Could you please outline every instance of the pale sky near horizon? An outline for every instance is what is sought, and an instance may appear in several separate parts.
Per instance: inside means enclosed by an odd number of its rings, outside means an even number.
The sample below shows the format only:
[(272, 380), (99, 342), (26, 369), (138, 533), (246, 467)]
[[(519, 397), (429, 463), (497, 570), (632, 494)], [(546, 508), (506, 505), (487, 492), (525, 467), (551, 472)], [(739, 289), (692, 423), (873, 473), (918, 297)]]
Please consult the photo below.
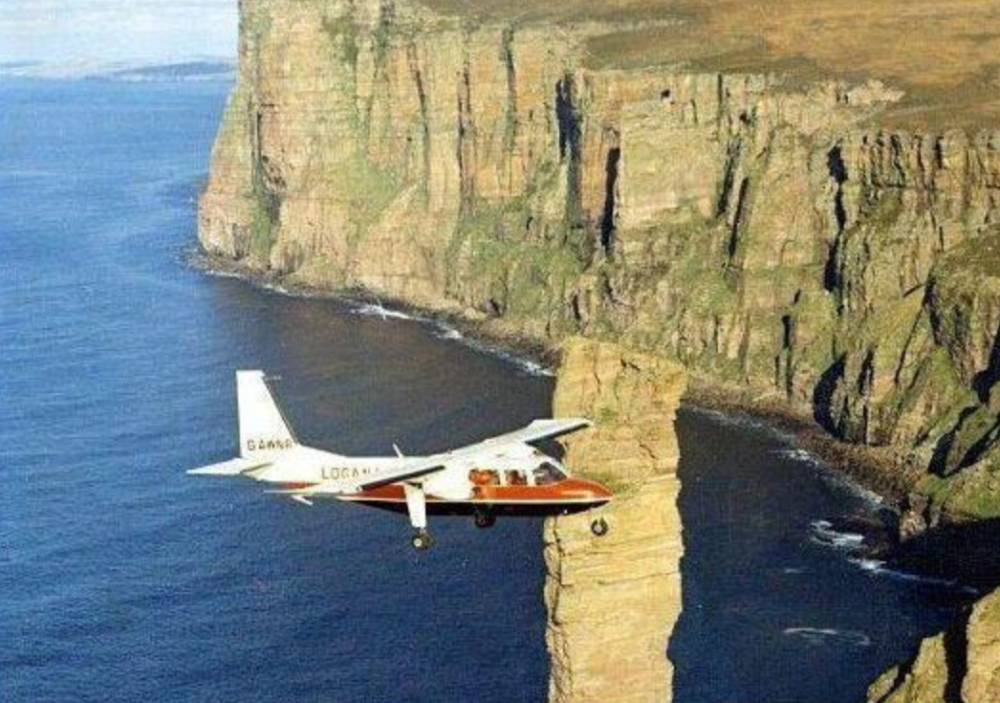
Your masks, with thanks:
[(0, 62), (27, 61), (113, 61), (135, 59), (168, 60), (201, 55), (225, 57), (236, 56), (237, 0), (0, 0)]

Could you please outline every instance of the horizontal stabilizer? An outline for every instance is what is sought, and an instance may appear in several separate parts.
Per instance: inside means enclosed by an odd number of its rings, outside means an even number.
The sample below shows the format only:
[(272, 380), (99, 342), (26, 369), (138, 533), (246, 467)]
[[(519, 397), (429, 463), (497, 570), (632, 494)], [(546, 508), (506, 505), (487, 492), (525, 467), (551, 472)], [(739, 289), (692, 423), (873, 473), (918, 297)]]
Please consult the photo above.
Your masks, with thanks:
[(271, 462), (264, 462), (257, 460), (241, 458), (236, 458), (225, 462), (186, 471), (187, 475), (218, 476), (238, 476), (246, 473), (269, 465)]
[(318, 494), (337, 495), (340, 491), (334, 491), (324, 487), (323, 484), (318, 484), (301, 488), (281, 489), (268, 489), (263, 492), (271, 495), (298, 496), (313, 496)]

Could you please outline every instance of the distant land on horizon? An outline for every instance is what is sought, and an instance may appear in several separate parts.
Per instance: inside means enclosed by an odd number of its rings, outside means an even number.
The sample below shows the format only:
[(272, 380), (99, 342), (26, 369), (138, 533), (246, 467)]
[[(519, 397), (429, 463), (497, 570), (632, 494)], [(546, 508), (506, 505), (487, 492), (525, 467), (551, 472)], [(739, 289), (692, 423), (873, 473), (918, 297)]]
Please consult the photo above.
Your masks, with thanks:
[(84, 60), (65, 62), (14, 61), (0, 63), (0, 78), (24, 78), (50, 80), (104, 80), (128, 82), (159, 82), (217, 80), (234, 80), (237, 62), (235, 57), (189, 57), (191, 58), (165, 61), (140, 60), (111, 62), (95, 60)]

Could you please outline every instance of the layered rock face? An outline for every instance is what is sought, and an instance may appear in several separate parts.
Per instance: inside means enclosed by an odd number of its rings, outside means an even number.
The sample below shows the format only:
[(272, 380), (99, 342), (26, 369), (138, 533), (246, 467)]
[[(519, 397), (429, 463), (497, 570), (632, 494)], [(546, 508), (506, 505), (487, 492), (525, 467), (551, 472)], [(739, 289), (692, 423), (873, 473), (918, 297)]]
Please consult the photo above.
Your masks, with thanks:
[[(685, 374), (677, 364), (610, 344), (575, 338), (566, 342), (554, 400), (554, 415), (595, 417), (596, 427), (567, 440), (565, 461), (576, 473), (605, 481), (617, 492), (614, 501), (604, 510), (548, 519), (545, 528), (547, 638), (552, 664), (549, 700), (553, 703), (661, 703), (672, 700), (672, 667), (666, 656), (668, 640), (681, 609), (680, 561), (683, 551), (680, 517), (676, 502), (680, 486), (676, 475), (679, 453), (674, 427), (675, 414), (685, 387)], [(591, 522), (603, 516), (611, 530), (600, 538), (591, 532)]]
[(977, 603), (967, 621), (956, 626), (952, 630), (924, 641), (914, 659), (905, 665), (889, 670), (869, 687), (868, 703), (994, 703), (1000, 699), (1000, 589)]
[(619, 341), (631, 348), (677, 356), (708, 382), (811, 413), (836, 436), (865, 445), (899, 447), (937, 475), (923, 486), (935, 505), (972, 518), (1000, 514), (999, 402), (993, 389), (1000, 374), (1000, 132), (912, 134), (878, 128), (879, 114), (900, 99), (902, 93), (878, 82), (794, 84), (774, 74), (690, 72), (679, 68), (589, 69), (580, 42), (595, 27), (483, 22), (475, 25), (434, 14), (411, 0), (243, 0), (240, 76), (214, 153), (211, 180), (201, 203), (201, 241), (207, 250), (255, 269), (324, 287), (358, 287), (485, 321), (493, 330), (552, 344), (572, 333)]

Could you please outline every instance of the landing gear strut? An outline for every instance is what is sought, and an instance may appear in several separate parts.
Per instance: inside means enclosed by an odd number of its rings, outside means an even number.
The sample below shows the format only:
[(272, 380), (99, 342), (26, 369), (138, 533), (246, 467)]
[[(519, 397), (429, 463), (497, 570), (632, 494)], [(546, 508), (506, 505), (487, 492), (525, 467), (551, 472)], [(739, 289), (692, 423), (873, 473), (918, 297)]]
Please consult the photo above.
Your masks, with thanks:
[(415, 531), (411, 539), (411, 544), (414, 549), (422, 551), (429, 549), (433, 545), (433, 540), (427, 530), (426, 500), (422, 486), (408, 483), (404, 485), (405, 494), (410, 521)]
[(590, 529), (595, 536), (602, 537), (608, 533), (610, 528), (606, 520), (602, 517), (594, 520), (591, 524)]
[(425, 529), (420, 529), (411, 537), (411, 544), (413, 548), (421, 551), (429, 549), (433, 544), (433, 540), (430, 534)]
[(474, 520), (476, 527), (483, 529), (492, 527), (496, 522), (496, 516), (493, 514), (485, 510), (477, 510), (474, 515)]

